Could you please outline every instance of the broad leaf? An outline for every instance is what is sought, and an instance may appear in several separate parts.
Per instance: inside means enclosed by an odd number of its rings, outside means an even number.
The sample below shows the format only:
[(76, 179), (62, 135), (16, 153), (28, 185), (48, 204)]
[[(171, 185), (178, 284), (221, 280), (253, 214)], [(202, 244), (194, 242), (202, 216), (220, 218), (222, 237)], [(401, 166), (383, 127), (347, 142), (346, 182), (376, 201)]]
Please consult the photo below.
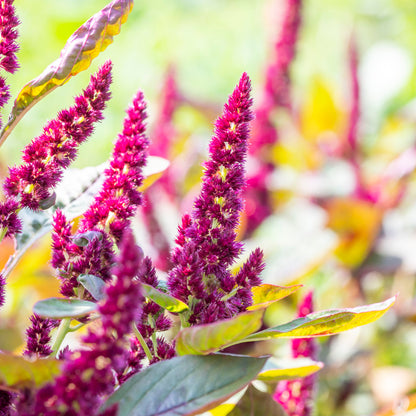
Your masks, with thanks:
[(268, 284), (263, 284), (252, 288), (253, 300), (253, 305), (248, 308), (248, 310), (253, 310), (266, 307), (273, 303), (282, 299), (286, 297), (300, 289), (303, 285), (297, 285), (286, 287), (279, 286)]
[(37, 302), (34, 306), (33, 311), (38, 315), (45, 318), (59, 319), (68, 318), (76, 318), (83, 317), (92, 312), (96, 311), (98, 307), (96, 303), (88, 301), (76, 299), (56, 298), (49, 298)]
[(297, 359), (291, 359), (281, 360), (269, 359), (264, 369), (258, 375), (257, 379), (266, 382), (276, 382), (282, 380), (296, 379), (308, 376), (318, 371), (323, 368), (323, 363), (314, 361), (307, 358), (299, 358)]
[(35, 361), (30, 361), (21, 356), (13, 355), (9, 353), (0, 353), (0, 388), (4, 387), (21, 388), (26, 387), (30, 388), (34, 386), (38, 387), (53, 379), (60, 371), (60, 367), (61, 363), (57, 360), (52, 358), (46, 358), (38, 359)]
[(190, 356), (178, 357), (152, 365), (143, 371), (131, 377), (110, 397), (105, 406), (107, 408), (118, 402), (118, 416), (171, 416), (194, 415), (214, 407), (241, 389), (254, 379), (263, 366), (267, 358), (259, 358), (221, 354), (215, 354), (208, 356)]
[(156, 303), (163, 308), (173, 313), (179, 313), (184, 311), (188, 309), (188, 306), (183, 302), (166, 293), (162, 292), (147, 284), (142, 284), (143, 295)]
[(133, 6), (133, 0), (114, 0), (89, 19), (73, 33), (62, 50), (59, 58), (51, 64), (36, 78), (24, 86), (16, 98), (7, 123), (2, 130), (0, 141), (1, 145), (24, 114), (41, 99), (57, 87), (63, 85), (71, 78), (89, 67), (91, 62), (95, 58), (111, 44), (114, 36), (120, 32), (121, 24), (125, 22)]
[(287, 416), (286, 412), (283, 409), (278, 403), (274, 401), (270, 394), (260, 391), (250, 384), (242, 398), (238, 402), (230, 413), (227, 414), (230, 416), (248, 416), (246, 415), (255, 416)]
[(148, 156), (146, 164), (143, 170), (143, 175), (145, 178), (142, 185), (139, 187), (142, 192), (152, 185), (156, 181), (158, 180), (165, 170), (169, 167), (170, 163), (168, 160), (161, 157), (155, 156)]
[(304, 338), (330, 335), (344, 331), (373, 322), (379, 318), (395, 303), (396, 296), (383, 302), (369, 305), (346, 309), (338, 309), (315, 312), (304, 317), (296, 319), (288, 323), (264, 330), (249, 336), (240, 342), (264, 340), (272, 339), (281, 337)]
[(182, 329), (178, 334), (176, 338), (176, 350), (179, 355), (192, 354), (208, 354), (222, 349), (248, 336), (260, 328), (262, 324), (264, 309), (258, 309), (258, 310), (242, 313), (233, 318), (222, 320), (212, 323), (194, 326)]
[(81, 283), (84, 288), (90, 293), (92, 297), (98, 301), (102, 300), (105, 296), (105, 289), (106, 283), (99, 277), (94, 275), (88, 274), (81, 274), (78, 278), (79, 283)]

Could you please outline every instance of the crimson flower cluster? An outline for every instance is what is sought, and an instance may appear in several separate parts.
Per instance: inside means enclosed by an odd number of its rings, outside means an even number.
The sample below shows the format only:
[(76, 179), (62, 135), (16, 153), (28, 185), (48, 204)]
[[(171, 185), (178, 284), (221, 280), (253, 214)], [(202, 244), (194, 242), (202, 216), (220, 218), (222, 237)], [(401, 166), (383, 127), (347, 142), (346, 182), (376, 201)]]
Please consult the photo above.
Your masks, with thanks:
[(171, 294), (189, 304), (191, 313), (188, 319), (190, 324), (213, 322), (219, 319), (231, 317), (251, 304), (250, 288), (261, 283), (259, 275), (263, 268), (263, 257), (260, 250), (255, 251), (237, 275), (233, 275), (229, 269), (242, 251), (242, 243), (236, 241), (236, 231), (239, 221), (239, 216), (243, 208), (242, 191), (245, 184), (245, 162), (247, 153), (249, 130), (249, 123), (253, 117), (251, 109), (252, 101), (250, 97), (251, 85), (248, 75), (244, 73), (233, 93), (225, 105), (223, 115), (215, 122), (215, 133), (211, 140), (209, 148), (209, 159), (205, 164), (201, 193), (196, 199), (192, 213), (183, 217), (176, 242), (178, 246), (173, 250), (172, 263), (176, 266), (169, 272), (168, 283)]
[[(136, 246), (132, 232), (126, 229), (120, 244), (120, 254), (116, 264), (112, 271), (115, 278), (106, 288), (106, 297), (99, 305), (99, 311), (101, 318), (101, 326), (90, 328), (82, 340), (87, 345), (91, 345), (91, 349), (65, 353), (62, 373), (52, 383), (45, 386), (38, 391), (32, 407), (33, 413), (39, 416), (54, 416), (60, 414), (64, 414), (68, 416), (92, 416), (100, 414), (99, 409), (105, 397), (113, 391), (116, 381), (115, 375), (127, 367), (128, 352), (126, 336), (131, 332), (132, 325), (136, 320), (142, 306), (138, 301), (141, 297), (140, 283), (135, 278), (143, 262), (143, 252)], [(106, 412), (107, 416), (117, 414), (114, 408)]]
[(26, 349), (23, 354), (28, 357), (31, 358), (47, 357), (52, 353), (52, 349), (49, 344), (51, 340), (50, 331), (59, 325), (59, 321), (54, 320), (50, 319), (45, 319), (35, 314), (30, 317), (31, 322), (31, 326), (26, 330), (27, 344)]
[[(281, 404), (289, 416), (308, 416), (312, 415), (312, 409), (314, 390), (316, 379), (316, 373), (300, 379), (283, 381), (279, 383), (274, 394), (274, 399)], [(305, 357), (313, 359), (317, 359), (317, 344), (314, 338), (296, 338), (291, 341), (293, 358), (298, 358)], [(298, 309), (298, 317), (304, 317), (314, 311), (313, 302), (313, 292), (309, 292), (304, 298)]]

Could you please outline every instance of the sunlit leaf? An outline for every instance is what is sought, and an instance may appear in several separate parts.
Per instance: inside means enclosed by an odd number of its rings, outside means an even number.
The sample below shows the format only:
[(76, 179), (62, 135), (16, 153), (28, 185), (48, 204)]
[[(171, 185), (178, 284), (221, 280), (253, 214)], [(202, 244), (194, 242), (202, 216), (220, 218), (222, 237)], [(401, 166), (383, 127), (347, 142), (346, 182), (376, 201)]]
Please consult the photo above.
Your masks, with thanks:
[(230, 416), (248, 416), (246, 415), (255, 416), (287, 416), (286, 412), (283, 409), (278, 403), (274, 401), (270, 394), (260, 391), (250, 384), (243, 396), (228, 414)]
[(76, 299), (58, 298), (49, 298), (37, 302), (34, 306), (33, 311), (38, 315), (45, 318), (59, 319), (68, 318), (77, 318), (85, 316), (92, 312), (96, 311), (98, 307), (96, 303), (88, 301)]
[(103, 299), (105, 296), (105, 289), (106, 283), (99, 277), (94, 275), (88, 274), (81, 274), (78, 278), (79, 283), (81, 283), (84, 288), (90, 293), (92, 297), (98, 301)]
[(4, 127), (1, 134), (0, 145), (7, 137), (13, 128), (29, 109), (35, 105), (38, 101), (57, 87), (67, 82), (70, 78), (87, 69), (95, 58), (111, 44), (114, 36), (120, 32), (121, 24), (125, 22), (133, 6), (133, 0), (114, 0), (99, 12), (94, 15), (73, 33), (62, 50), (59, 58), (51, 64), (36, 78), (25, 85), (16, 98), (7, 123)]
[(179, 313), (184, 311), (188, 309), (188, 306), (183, 302), (166, 293), (162, 292), (147, 284), (142, 284), (143, 294), (146, 297), (150, 299), (156, 303), (163, 308), (173, 313)]
[(221, 354), (216, 354), (208, 356), (188, 356), (178, 357), (157, 363), (128, 379), (107, 401), (105, 409), (118, 402), (118, 416), (176, 416), (197, 414), (214, 407), (241, 389), (254, 379), (263, 366), (267, 358), (259, 358)]
[(148, 188), (156, 181), (160, 178), (165, 170), (169, 167), (170, 163), (168, 160), (161, 157), (153, 156), (149, 156), (147, 159), (146, 165), (143, 169), (143, 174), (145, 178), (142, 185), (139, 187), (142, 192)]
[(331, 335), (337, 333), (373, 322), (379, 318), (395, 303), (396, 296), (383, 302), (353, 308), (329, 310), (315, 312), (304, 317), (296, 319), (285, 324), (276, 326), (256, 333), (249, 336), (240, 342), (254, 341), (272, 339), (282, 337), (302, 338)]
[(290, 295), (300, 289), (303, 285), (296, 285), (287, 287), (279, 286), (268, 284), (263, 284), (252, 288), (253, 300), (253, 305), (246, 309), (253, 310), (266, 307), (273, 303), (282, 299)]
[(18, 388), (40, 386), (53, 379), (60, 371), (60, 367), (61, 363), (57, 360), (52, 358), (46, 358), (38, 359), (34, 361), (30, 361), (21, 356), (13, 355), (9, 353), (0, 353), (0, 389), (2, 386), (9, 387), (13, 387)]
[(275, 382), (283, 380), (295, 379), (305, 377), (314, 373), (323, 368), (323, 363), (314, 361), (307, 358), (299, 358), (297, 359), (269, 359), (264, 369), (258, 375), (257, 379), (266, 382)]
[(220, 350), (233, 343), (244, 338), (248, 335), (253, 333), (261, 327), (264, 309), (259, 309), (253, 311), (242, 313), (232, 318), (219, 321), (207, 324), (199, 325), (182, 329), (178, 334), (176, 338), (176, 350), (179, 355), (192, 354), (208, 354)]

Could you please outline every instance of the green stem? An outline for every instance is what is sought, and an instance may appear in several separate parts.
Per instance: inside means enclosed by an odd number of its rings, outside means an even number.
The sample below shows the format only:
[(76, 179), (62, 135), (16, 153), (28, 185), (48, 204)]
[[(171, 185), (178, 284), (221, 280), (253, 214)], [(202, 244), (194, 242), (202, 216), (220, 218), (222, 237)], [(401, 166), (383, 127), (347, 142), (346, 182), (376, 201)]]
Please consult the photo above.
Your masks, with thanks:
[(65, 337), (69, 331), (70, 330), (70, 326), (71, 318), (66, 318), (62, 320), (57, 332), (57, 333), (52, 349), (54, 357), (55, 356), (56, 356), (58, 352)]
[(184, 328), (188, 327), (190, 326), (186, 319), (186, 316), (185, 318), (184, 313), (180, 313), (179, 315), (181, 323), (181, 327)]
[(136, 336), (146, 355), (146, 356), (150, 362), (153, 358), (153, 356), (143, 337), (139, 331), (136, 325), (137, 324), (133, 324), (133, 330)]

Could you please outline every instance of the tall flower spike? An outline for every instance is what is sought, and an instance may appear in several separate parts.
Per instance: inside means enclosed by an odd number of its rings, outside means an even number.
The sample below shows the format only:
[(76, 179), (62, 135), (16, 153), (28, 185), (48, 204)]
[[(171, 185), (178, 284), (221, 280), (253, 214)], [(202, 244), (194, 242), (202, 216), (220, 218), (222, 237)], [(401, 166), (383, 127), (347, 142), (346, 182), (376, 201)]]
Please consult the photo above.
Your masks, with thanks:
[(290, 89), (290, 66), (294, 58), (301, 20), (302, 0), (286, 0), (284, 14), (280, 32), (275, 46), (273, 62), (266, 68), (265, 82), (263, 93), (259, 107), (255, 110), (255, 119), (253, 125), (252, 144), (249, 149), (250, 153), (253, 157), (253, 171), (249, 173), (245, 195), (246, 199), (247, 231), (245, 235), (250, 235), (272, 212), (272, 203), (268, 186), (268, 180), (275, 167), (273, 162), (270, 158), (270, 147), (277, 143), (279, 138), (278, 131), (273, 120), (273, 113), (277, 108), (286, 107), (291, 108)]
[(23, 354), (29, 357), (44, 357), (48, 356), (53, 352), (49, 344), (51, 340), (50, 331), (59, 324), (58, 322), (50, 319), (45, 319), (35, 314), (30, 317), (31, 322), (31, 326), (26, 330), (27, 340), (27, 344), (26, 349)]
[[(140, 290), (140, 283), (133, 279), (142, 265), (143, 255), (141, 251), (135, 244), (134, 238), (130, 230), (126, 230), (120, 244), (120, 255), (113, 273), (116, 279), (106, 288), (106, 297), (99, 305), (99, 312), (101, 316), (101, 326), (89, 329), (87, 335), (83, 337), (83, 342), (90, 345), (91, 349), (65, 354), (61, 375), (56, 378), (53, 383), (45, 386), (37, 392), (33, 413), (40, 416), (70, 415), (87, 416), (95, 416), (100, 414), (100, 406), (108, 395), (114, 390), (115, 380), (114, 374), (119, 372), (127, 366), (128, 354), (126, 335), (130, 334), (132, 325), (139, 313), (141, 305), (138, 301), (141, 297)], [(114, 411), (106, 414), (116, 414)]]
[[(176, 241), (180, 245), (173, 250), (172, 263), (176, 265), (168, 274), (168, 284), (172, 295), (188, 303), (191, 311), (189, 318), (190, 324), (212, 322), (216, 320), (233, 316), (238, 310), (233, 303), (233, 293), (239, 287), (229, 269), (242, 250), (242, 244), (236, 241), (236, 228), (239, 222), (239, 216), (243, 207), (242, 190), (245, 184), (245, 163), (247, 152), (249, 129), (249, 123), (253, 116), (251, 109), (252, 101), (250, 97), (251, 85), (248, 76), (244, 73), (233, 93), (225, 105), (223, 115), (215, 122), (215, 132), (209, 147), (209, 160), (204, 164), (205, 170), (202, 182), (202, 190), (195, 202), (191, 216), (185, 215)], [(245, 278), (240, 280), (246, 282)]]
[(96, 229), (107, 230), (112, 237), (119, 241), (124, 230), (128, 225), (137, 208), (142, 202), (142, 195), (138, 188), (143, 182), (142, 170), (146, 163), (148, 152), (149, 141), (145, 134), (146, 105), (143, 94), (139, 90), (127, 112), (127, 116), (124, 121), (123, 131), (116, 140), (109, 168), (105, 172), (105, 179), (102, 189), (84, 215), (80, 225), (80, 232)]
[(52, 188), (60, 181), (64, 169), (75, 159), (78, 146), (92, 134), (94, 124), (103, 118), (102, 112), (110, 96), (109, 89), (111, 82), (111, 72), (112, 64), (108, 60), (99, 70), (96, 75), (91, 77), (89, 85), (80, 96), (76, 97), (74, 106), (59, 113), (57, 118), (47, 123), (43, 130), (43, 134), (34, 139), (23, 151), (23, 158), (24, 164), (10, 168), (9, 176), (4, 182), (4, 190), (7, 197), (17, 199), (21, 207), (27, 207), (34, 210), (48, 208), (53, 202)]
[[(13, 5), (13, 0), (0, 0), (0, 68), (10, 73), (14, 73), (19, 67), (16, 55), (16, 53), (19, 49), (19, 46), (16, 41), (18, 34), (16, 28), (20, 23), (15, 13), (15, 8)], [(4, 77), (0, 76), (0, 108), (3, 108), (10, 98), (9, 85), (7, 85)], [(0, 122), (0, 128), (2, 123)]]
[[(313, 398), (316, 379), (316, 374), (311, 375), (297, 380), (283, 381), (278, 384), (273, 397), (279, 403), (283, 406), (289, 416), (311, 416), (313, 408)], [(313, 359), (317, 359), (317, 344), (315, 339), (311, 338), (292, 339), (292, 354), (293, 358), (306, 357)], [(313, 312), (313, 292), (309, 292), (305, 297), (301, 303), (298, 310), (298, 317), (303, 317)]]

